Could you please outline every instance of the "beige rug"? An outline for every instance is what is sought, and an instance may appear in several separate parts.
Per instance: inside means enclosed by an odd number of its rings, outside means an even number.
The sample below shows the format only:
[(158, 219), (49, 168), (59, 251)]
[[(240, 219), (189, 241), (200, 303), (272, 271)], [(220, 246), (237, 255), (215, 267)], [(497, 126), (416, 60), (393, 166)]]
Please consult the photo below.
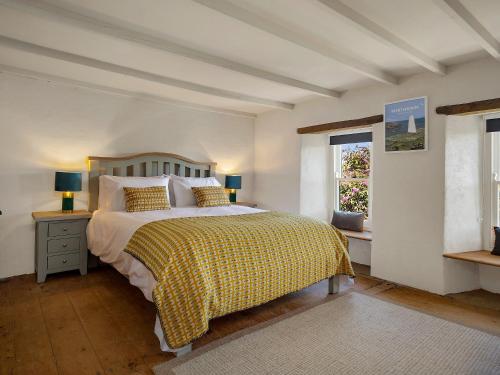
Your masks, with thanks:
[(157, 375), (238, 374), (364, 374), (500, 374), (500, 337), (495, 336), (358, 293), (348, 294), (239, 337), (203, 347), (187, 355), (157, 366), (154, 370)]

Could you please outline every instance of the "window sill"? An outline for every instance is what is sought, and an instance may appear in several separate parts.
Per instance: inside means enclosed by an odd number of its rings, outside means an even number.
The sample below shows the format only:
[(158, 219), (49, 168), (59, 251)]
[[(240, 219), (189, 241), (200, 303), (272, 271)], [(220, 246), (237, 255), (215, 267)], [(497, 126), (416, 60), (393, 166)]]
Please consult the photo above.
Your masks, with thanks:
[(443, 256), (447, 258), (466, 261), (476, 263), (500, 267), (500, 256), (493, 255), (487, 250), (479, 250), (475, 251), (470, 251), (455, 253), (444, 253)]
[(338, 230), (346, 236), (346, 237), (351, 238), (357, 239), (365, 241), (372, 241), (372, 232), (367, 230), (365, 230), (361, 232), (352, 231), (341, 229)]

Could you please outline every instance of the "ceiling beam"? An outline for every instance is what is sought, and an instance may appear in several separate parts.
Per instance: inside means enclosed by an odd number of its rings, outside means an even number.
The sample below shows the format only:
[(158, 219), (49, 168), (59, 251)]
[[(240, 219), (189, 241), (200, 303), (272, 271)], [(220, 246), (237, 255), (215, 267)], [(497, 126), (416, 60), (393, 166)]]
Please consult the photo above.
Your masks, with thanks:
[(296, 88), (324, 96), (333, 97), (340, 97), (340, 92), (333, 90), (254, 67), (185, 46), (170, 40), (165, 35), (157, 36), (153, 31), (141, 29), (136, 26), (95, 12), (91, 13), (80, 8), (74, 9), (68, 5), (55, 5), (42, 0), (0, 0), (1, 3), (7, 6), (25, 11), (36, 12), (41, 15), (59, 21), (78, 26), (86, 30), (96, 31), (106, 35), (177, 55), (201, 62), (286, 86)]
[(0, 36), (0, 45), (47, 57), (98, 69), (127, 76), (133, 77), (152, 82), (215, 96), (247, 102), (253, 103), (276, 108), (290, 110), (294, 109), (294, 104), (256, 97), (235, 92), (194, 83), (136, 69), (83, 56), (38, 45), (5, 36)]
[(466, 9), (460, 1), (456, 0), (434, 0), (435, 3), (456, 22), (471, 35), (475, 38), (484, 50), (485, 50), (496, 59), (500, 59), (500, 44), (495, 38), (480, 22), (473, 14)]
[(447, 72), (444, 65), (433, 59), (417, 49), (399, 37), (378, 24), (374, 22), (338, 0), (317, 0), (330, 10), (342, 16), (348, 20), (363, 32), (375, 38), (385, 44), (395, 48), (416, 63), (434, 73), (443, 75)]
[(91, 90), (104, 92), (110, 94), (129, 97), (173, 105), (194, 110), (218, 113), (241, 117), (252, 118), (256, 118), (257, 114), (209, 106), (173, 99), (168, 98), (161, 96), (140, 92), (131, 91), (103, 85), (91, 83), (59, 76), (11, 66), (9, 65), (0, 64), (0, 73), (5, 73), (24, 77), (28, 77), (57, 83), (67, 85), (80, 87)]
[(361, 59), (347, 54), (333, 47), (329, 42), (297, 29), (297, 27), (289, 27), (266, 16), (252, 12), (225, 0), (193, 0), (196, 2), (207, 7), (261, 30), (306, 49), (310, 50), (337, 62), (360, 74), (380, 82), (391, 84), (397, 84), (397, 78), (372, 65), (362, 62)]

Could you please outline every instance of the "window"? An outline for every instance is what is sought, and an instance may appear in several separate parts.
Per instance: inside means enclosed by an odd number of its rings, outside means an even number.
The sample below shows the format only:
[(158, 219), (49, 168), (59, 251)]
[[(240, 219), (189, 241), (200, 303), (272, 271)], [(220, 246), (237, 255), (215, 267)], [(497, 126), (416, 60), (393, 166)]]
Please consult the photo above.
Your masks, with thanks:
[(363, 212), (365, 216), (365, 227), (370, 227), (371, 211), (371, 200), (370, 196), (371, 186), (370, 178), (371, 172), (371, 133), (359, 133), (340, 136), (332, 136), (330, 142), (333, 146), (334, 164), (334, 206), (335, 210), (349, 211), (354, 212)]
[(484, 243), (487, 248), (491, 248), (493, 243), (492, 226), (500, 226), (500, 117), (490, 116), (486, 117), (486, 131), (484, 153), (484, 194)]
[(492, 198), (493, 213), (492, 218), (492, 226), (500, 226), (500, 132), (495, 132), (491, 133), (492, 141), (492, 170), (491, 179), (493, 191)]

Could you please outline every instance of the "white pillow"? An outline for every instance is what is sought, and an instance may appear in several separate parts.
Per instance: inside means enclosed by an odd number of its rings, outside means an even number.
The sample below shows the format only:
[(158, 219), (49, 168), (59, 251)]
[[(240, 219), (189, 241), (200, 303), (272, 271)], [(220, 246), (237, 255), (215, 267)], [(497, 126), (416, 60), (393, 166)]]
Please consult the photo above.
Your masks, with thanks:
[(173, 184), (173, 188), (175, 199), (175, 206), (177, 207), (196, 206), (196, 201), (193, 193), (191, 187), (217, 186), (221, 186), (221, 184), (217, 181), (215, 177), (199, 178), (201, 177), (181, 177), (173, 175), (170, 175)]
[(98, 206), (99, 210), (108, 211), (125, 211), (125, 196), (123, 187), (142, 187), (165, 186), (168, 195), (168, 186), (170, 177), (166, 176), (140, 177), (127, 177), (104, 175), (99, 177), (99, 193)]

